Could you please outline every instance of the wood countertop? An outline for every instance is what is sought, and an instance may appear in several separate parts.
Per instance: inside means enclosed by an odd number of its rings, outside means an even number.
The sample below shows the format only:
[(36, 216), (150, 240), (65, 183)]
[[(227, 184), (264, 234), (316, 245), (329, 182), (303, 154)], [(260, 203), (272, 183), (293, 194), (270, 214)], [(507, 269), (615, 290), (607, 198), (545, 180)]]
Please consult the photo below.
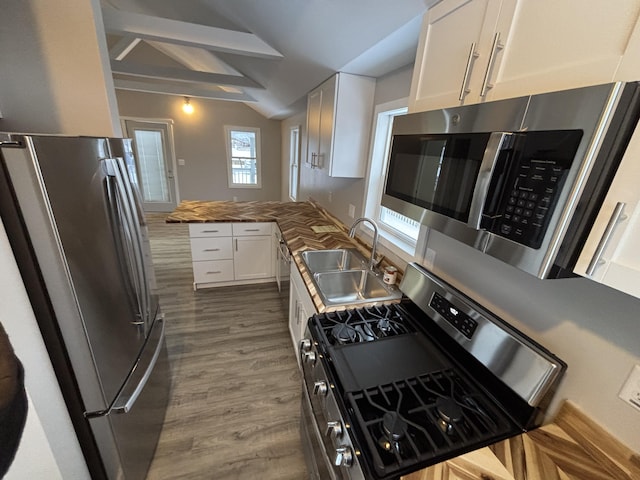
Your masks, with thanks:
[[(640, 480), (640, 455), (623, 445), (591, 420), (570, 401), (565, 401), (554, 421), (537, 429), (404, 476), (401, 480), (628, 480)], [(169, 223), (239, 222), (276, 222), (319, 312), (347, 307), (325, 307), (321, 300), (299, 255), (302, 251), (312, 249), (357, 248), (368, 257), (371, 247), (348, 237), (348, 228), (323, 209), (312, 202), (266, 202), (184, 201), (165, 220)], [(334, 226), (336, 231), (325, 233), (315, 233), (313, 226)]]
[[(276, 222), (299, 270), (318, 312), (334, 310), (344, 310), (350, 306), (325, 306), (319, 296), (308, 272), (299, 255), (303, 250), (325, 249), (356, 248), (368, 258), (370, 254), (370, 247), (355, 239), (349, 238), (347, 227), (321, 207), (312, 202), (287, 202), (265, 201), (239, 202), (221, 201), (183, 201), (166, 219), (166, 223), (249, 222)], [(332, 227), (333, 231), (316, 233), (312, 227)], [(394, 264), (399, 271), (399, 280), (404, 268)], [(380, 266), (390, 265), (385, 258)], [(370, 304), (358, 304), (359, 308)]]
[(601, 427), (591, 420), (570, 401), (565, 400), (554, 422), (523, 434), (474, 451), (402, 477), (401, 480), (569, 480), (640, 480), (640, 456), (619, 442)]

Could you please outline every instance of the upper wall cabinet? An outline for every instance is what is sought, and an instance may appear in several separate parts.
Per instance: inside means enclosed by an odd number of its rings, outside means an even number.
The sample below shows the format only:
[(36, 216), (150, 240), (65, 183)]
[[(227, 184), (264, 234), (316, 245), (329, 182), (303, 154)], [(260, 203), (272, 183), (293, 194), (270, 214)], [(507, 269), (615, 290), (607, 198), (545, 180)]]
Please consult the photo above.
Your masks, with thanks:
[(514, 16), (508, 41), (505, 45), (504, 56), (495, 76), (494, 99), (511, 97), (611, 82), (616, 79), (616, 72), (632, 35), (640, 10), (640, 0), (618, 0), (614, 2), (599, 0), (589, 2), (546, 0), (518, 0), (517, 8)]
[(603, 0), (589, 2), (546, 0), (445, 0), (426, 12), (419, 45), (411, 91), (410, 111), (419, 111), (506, 98), (609, 82), (618, 78), (618, 67), (625, 53), (640, 11), (640, 0), (620, 0), (614, 3)]
[(492, 76), (503, 55), (503, 47), (509, 35), (510, 25), (515, 8), (516, 0), (445, 0), (432, 8), (425, 14), (415, 64), (410, 95), (410, 111), (422, 111), (457, 105), (480, 102), (491, 90)]
[(325, 170), (329, 176), (359, 178), (364, 176), (366, 169), (366, 161), (372, 117), (375, 88), (375, 79), (371, 78), (343, 73), (338, 73), (308, 94), (307, 115), (307, 149), (306, 164), (312, 168), (319, 168)]
[(634, 296), (640, 298), (640, 256), (637, 249), (640, 244), (640, 191), (638, 187), (638, 178), (640, 178), (640, 126), (637, 127), (623, 159), (576, 265), (575, 272), (593, 280)]

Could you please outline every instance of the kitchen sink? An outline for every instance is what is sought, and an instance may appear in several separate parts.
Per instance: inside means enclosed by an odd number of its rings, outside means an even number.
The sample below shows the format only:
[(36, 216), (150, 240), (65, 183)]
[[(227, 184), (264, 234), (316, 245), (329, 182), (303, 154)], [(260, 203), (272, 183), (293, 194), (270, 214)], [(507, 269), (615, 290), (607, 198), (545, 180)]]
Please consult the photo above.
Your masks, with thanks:
[(366, 269), (367, 260), (356, 249), (345, 249), (317, 250), (308, 250), (301, 253), (301, 257), (307, 268), (312, 275), (316, 273), (334, 271), (357, 270), (362, 270)]
[(325, 305), (335, 305), (356, 304), (399, 299), (402, 294), (398, 289), (383, 282), (382, 277), (368, 270), (337, 270), (314, 273), (312, 277), (313, 281), (322, 300)]

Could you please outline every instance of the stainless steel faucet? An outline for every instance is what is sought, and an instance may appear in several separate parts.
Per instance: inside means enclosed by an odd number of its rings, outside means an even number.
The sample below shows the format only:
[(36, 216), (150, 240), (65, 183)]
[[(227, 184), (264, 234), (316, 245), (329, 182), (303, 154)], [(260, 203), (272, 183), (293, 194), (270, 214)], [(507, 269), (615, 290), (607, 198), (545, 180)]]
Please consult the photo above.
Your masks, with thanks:
[(376, 259), (376, 253), (378, 238), (378, 228), (376, 223), (371, 219), (364, 217), (356, 219), (349, 230), (349, 238), (355, 238), (356, 228), (359, 223), (366, 222), (370, 223), (374, 231), (372, 243), (371, 255), (369, 263), (369, 269), (373, 271), (377, 264)]

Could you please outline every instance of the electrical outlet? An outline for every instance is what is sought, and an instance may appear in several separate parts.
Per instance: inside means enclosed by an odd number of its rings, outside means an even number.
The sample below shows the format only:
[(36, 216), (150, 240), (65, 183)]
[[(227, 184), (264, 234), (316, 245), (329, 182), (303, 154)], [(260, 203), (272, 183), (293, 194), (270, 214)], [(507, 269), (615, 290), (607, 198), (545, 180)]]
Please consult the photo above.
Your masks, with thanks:
[(328, 202), (331, 203), (332, 201), (332, 191), (329, 191), (328, 194)]
[(348, 211), (348, 213), (349, 217), (353, 219), (355, 216), (355, 207), (353, 204), (349, 204)]
[(619, 398), (620, 398), (640, 412), (640, 365), (635, 365), (628, 377), (619, 394)]
[(177, 161), (179, 166), (184, 166), (185, 164), (185, 160), (182, 158), (178, 158)]

